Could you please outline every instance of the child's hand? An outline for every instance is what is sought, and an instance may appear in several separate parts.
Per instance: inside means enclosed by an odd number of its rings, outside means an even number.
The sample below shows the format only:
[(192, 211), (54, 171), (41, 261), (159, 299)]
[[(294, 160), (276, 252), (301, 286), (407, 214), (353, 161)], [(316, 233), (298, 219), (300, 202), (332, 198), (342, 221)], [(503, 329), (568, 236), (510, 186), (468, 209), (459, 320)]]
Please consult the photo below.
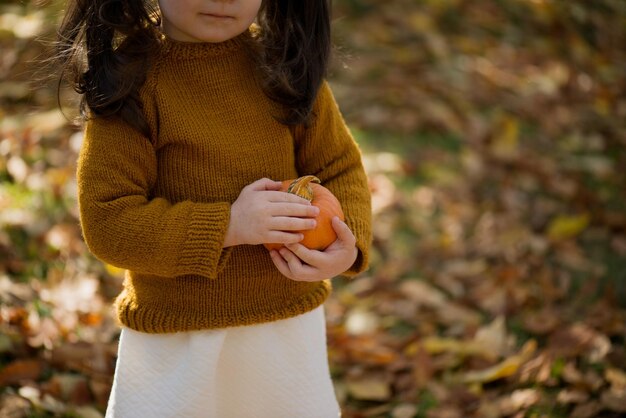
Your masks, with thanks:
[(319, 209), (297, 195), (280, 191), (281, 183), (265, 178), (256, 181), (243, 188), (237, 199), (231, 206), (230, 220), (223, 247), (244, 244), (281, 243), (286, 244), (297, 243), (303, 239), (303, 235), (297, 231), (315, 228), (315, 219), (309, 219), (319, 215)]
[(301, 281), (318, 281), (331, 278), (347, 271), (353, 264), (357, 256), (356, 240), (349, 227), (336, 216), (332, 221), (333, 228), (337, 234), (337, 240), (323, 251), (311, 250), (298, 243), (289, 244), (278, 250), (272, 250), (270, 254), (275, 265), (281, 273), (292, 280)]

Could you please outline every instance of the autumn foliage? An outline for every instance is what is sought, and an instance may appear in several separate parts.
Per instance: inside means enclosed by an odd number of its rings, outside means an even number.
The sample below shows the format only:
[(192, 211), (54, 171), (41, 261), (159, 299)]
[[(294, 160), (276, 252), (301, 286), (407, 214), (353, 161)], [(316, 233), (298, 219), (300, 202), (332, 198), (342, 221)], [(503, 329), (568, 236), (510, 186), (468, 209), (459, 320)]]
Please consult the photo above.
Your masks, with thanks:
[[(334, 280), (334, 293), (326, 305), (331, 368), (344, 417), (427, 418), (594, 418), (614, 418), (626, 415), (626, 26), (626, 2), (619, 0), (340, 0), (334, 2), (336, 53), (330, 80), (336, 97), (362, 149), (373, 197), (374, 235), (371, 270), (352, 280)], [(76, 157), (82, 138), (79, 130), (67, 121), (76, 115), (75, 95), (63, 89), (61, 96), (65, 116), (57, 110), (56, 82), (38, 82), (56, 71), (43, 62), (62, 4), (47, 2), (0, 1), (0, 417), (101, 417), (110, 388), (119, 331), (109, 307), (121, 284), (122, 272), (90, 257), (81, 238), (76, 207), (74, 175)]]

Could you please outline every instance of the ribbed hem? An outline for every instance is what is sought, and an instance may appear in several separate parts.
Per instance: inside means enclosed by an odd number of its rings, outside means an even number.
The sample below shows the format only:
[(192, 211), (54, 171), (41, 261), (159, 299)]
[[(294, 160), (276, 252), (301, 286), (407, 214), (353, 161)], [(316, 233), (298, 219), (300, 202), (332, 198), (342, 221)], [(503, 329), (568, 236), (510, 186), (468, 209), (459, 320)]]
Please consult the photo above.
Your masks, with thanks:
[(230, 205), (226, 203), (215, 203), (217, 204), (200, 205), (192, 212), (187, 229), (188, 235), (181, 251), (177, 265), (179, 270), (179, 275), (186, 274), (200, 275), (210, 278), (215, 278), (225, 265), (230, 255), (230, 248), (224, 249), (223, 244), (230, 217)]
[(119, 296), (116, 302), (118, 319), (121, 324), (137, 331), (149, 333), (164, 333), (181, 332), (206, 329), (214, 329), (249, 325), (270, 322), (296, 316), (312, 310), (324, 303), (331, 291), (330, 281), (322, 281), (314, 289), (285, 306), (270, 308), (266, 306), (235, 306), (218, 311), (214, 311), (210, 305), (199, 313), (184, 312), (184, 314), (170, 311), (167, 306), (156, 306), (151, 309), (139, 305), (128, 293), (124, 292)]

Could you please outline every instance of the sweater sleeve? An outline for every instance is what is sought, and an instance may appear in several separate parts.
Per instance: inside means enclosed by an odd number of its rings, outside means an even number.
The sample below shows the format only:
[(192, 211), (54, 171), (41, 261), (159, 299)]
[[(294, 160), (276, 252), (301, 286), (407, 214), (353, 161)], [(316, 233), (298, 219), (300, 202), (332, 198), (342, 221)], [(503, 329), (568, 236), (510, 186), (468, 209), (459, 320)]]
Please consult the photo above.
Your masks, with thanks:
[(91, 252), (99, 259), (112, 265), (140, 273), (169, 277), (191, 274), (215, 278), (226, 262), (230, 251), (222, 248), (230, 216), (230, 203), (199, 203), (188, 201), (173, 204), (162, 198), (151, 197), (157, 174), (157, 161), (155, 149), (150, 140), (117, 118), (95, 118), (87, 122), (84, 139), (78, 161), (77, 179), (80, 217), (83, 236)]
[(371, 227), (371, 197), (365, 171), (362, 162), (361, 153), (348, 128), (345, 123), (327, 82), (323, 82), (313, 108), (313, 117), (311, 123), (305, 128), (299, 127), (296, 134), (298, 172), (302, 175), (315, 175), (320, 179), (322, 184), (334, 194), (340, 202), (346, 218), (346, 222), (355, 236), (359, 253), (353, 266), (342, 275), (351, 277), (367, 269), (372, 236)]

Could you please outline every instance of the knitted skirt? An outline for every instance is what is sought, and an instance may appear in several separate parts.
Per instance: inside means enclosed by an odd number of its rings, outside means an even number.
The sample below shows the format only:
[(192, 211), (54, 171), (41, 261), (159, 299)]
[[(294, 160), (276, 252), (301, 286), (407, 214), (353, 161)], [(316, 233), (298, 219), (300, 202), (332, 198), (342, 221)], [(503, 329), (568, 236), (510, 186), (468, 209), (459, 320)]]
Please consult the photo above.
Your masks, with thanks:
[(338, 418), (340, 414), (329, 371), (327, 354), (324, 311), (321, 307), (299, 316), (279, 321), (242, 327), (168, 334), (145, 334), (124, 327), (120, 339), (118, 357), (113, 386), (106, 415), (107, 418), (180, 418)]

